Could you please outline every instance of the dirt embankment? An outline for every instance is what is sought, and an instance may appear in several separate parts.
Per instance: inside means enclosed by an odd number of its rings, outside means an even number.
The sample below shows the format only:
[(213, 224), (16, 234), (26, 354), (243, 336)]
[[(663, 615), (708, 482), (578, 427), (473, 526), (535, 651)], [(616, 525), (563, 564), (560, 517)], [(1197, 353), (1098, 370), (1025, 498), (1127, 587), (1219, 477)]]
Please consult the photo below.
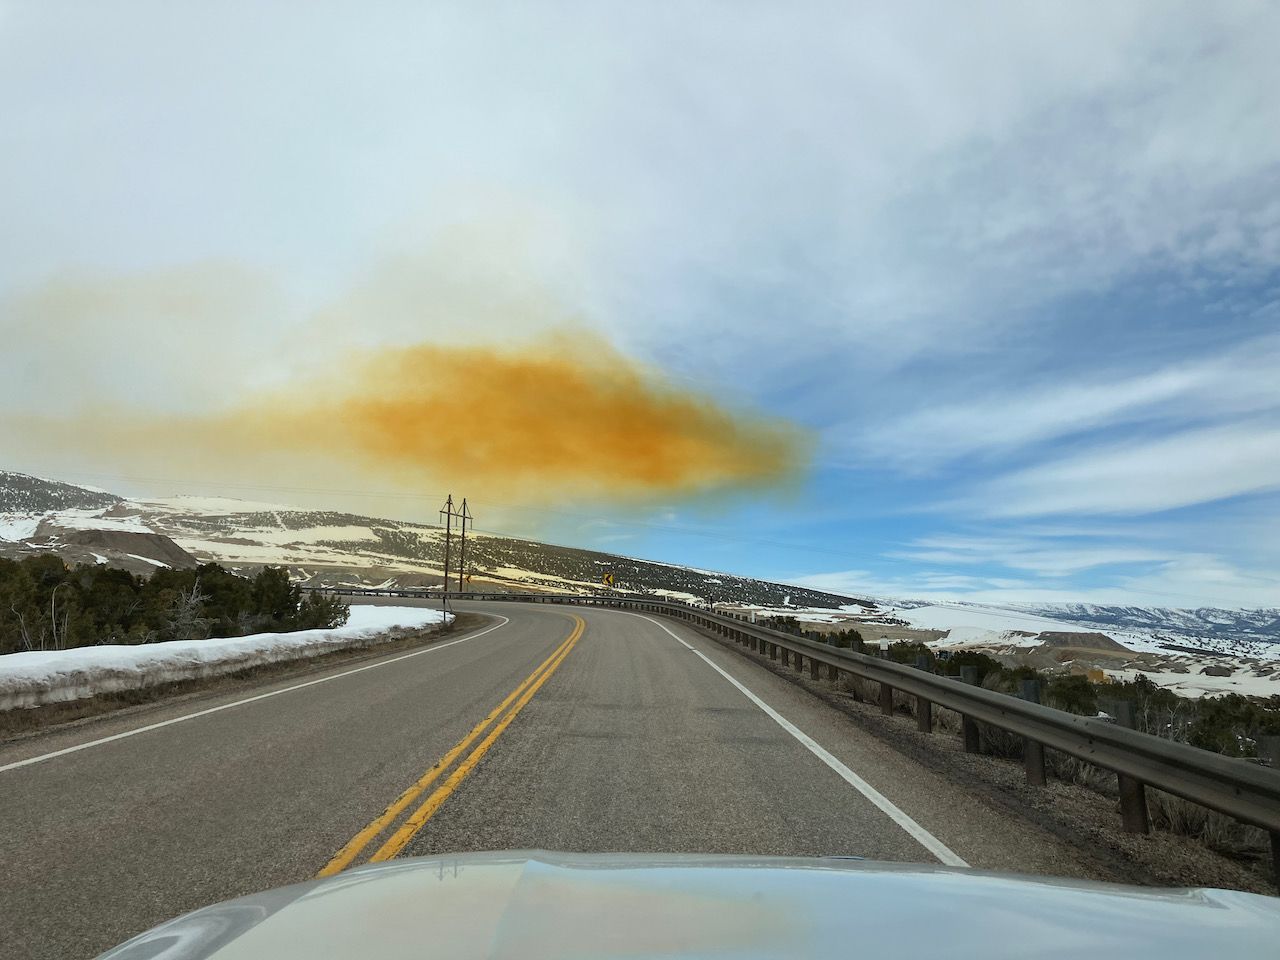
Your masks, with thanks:
[(120, 559), (151, 560), (168, 567), (178, 569), (189, 569), (198, 565), (196, 558), (180, 547), (169, 537), (161, 534), (111, 530), (68, 530), (60, 533), (61, 542), (66, 545), (77, 546), (106, 556), (113, 561)]

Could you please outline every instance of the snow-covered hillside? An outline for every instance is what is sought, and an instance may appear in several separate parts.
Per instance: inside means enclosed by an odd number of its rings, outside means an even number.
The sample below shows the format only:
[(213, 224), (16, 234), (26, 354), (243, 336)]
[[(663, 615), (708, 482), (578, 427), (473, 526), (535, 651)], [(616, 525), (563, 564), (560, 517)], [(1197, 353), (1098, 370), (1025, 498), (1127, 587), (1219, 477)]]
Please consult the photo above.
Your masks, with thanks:
[[(295, 577), (319, 585), (440, 586), (444, 557), (444, 531), (432, 525), (226, 498), (184, 496), (162, 499), (129, 499), (60, 482), (0, 472), (0, 557), (55, 552), (69, 562), (109, 562), (145, 574), (159, 566), (185, 566), (213, 560), (245, 573), (266, 564), (288, 566)], [(755, 609), (759, 616), (790, 616), (816, 624), (891, 622), (946, 633), (945, 643), (1010, 641), (1047, 632), (1100, 632), (1136, 651), (1168, 651), (1171, 647), (1238, 657), (1280, 658), (1280, 610), (1175, 609), (1078, 604), (1002, 605), (855, 598), (729, 574), (501, 536), (474, 534), (468, 537), (467, 569), (474, 589), (598, 591), (604, 573), (613, 573), (620, 590)], [(457, 543), (451, 555), (456, 576)]]
[(1205, 607), (1189, 608), (1115, 606), (1075, 603), (1071, 604), (1017, 605), (1010, 609), (1051, 617), (1104, 630), (1143, 631), (1226, 641), (1255, 639), (1270, 642), (1280, 641), (1280, 609), (1270, 608), (1247, 610), (1233, 610)]
[[(28, 496), (24, 514), (0, 514), (0, 527), (15, 534), (0, 543), (0, 555), (19, 556), (52, 551), (72, 563), (110, 562), (143, 574), (158, 565), (185, 566), (213, 560), (242, 573), (267, 564), (288, 566), (296, 578), (318, 585), (440, 586), (444, 561), (444, 531), (437, 526), (329, 511), (301, 510), (287, 506), (230, 499), (185, 496), (161, 499), (127, 499), (103, 494), (110, 503), (94, 508), (60, 507), (56, 489), (48, 497)], [(470, 534), (467, 541), (467, 569), (474, 589), (574, 591), (600, 591), (602, 575), (612, 573), (620, 591), (781, 605), (789, 596), (797, 603), (831, 608), (863, 602), (854, 598), (743, 577), (502, 536)], [(455, 530), (450, 569), (456, 577), (459, 550)], [(43, 481), (27, 477), (26, 487), (37, 493)]]
[(1221, 655), (1280, 659), (1280, 611), (1273, 609), (1243, 610), (1152, 608), (1073, 604), (1014, 604), (997, 606), (960, 603), (917, 605), (902, 601), (893, 614), (917, 626), (971, 628), (987, 624), (992, 631), (1091, 631), (1103, 633), (1135, 651), (1163, 651), (1180, 647)]

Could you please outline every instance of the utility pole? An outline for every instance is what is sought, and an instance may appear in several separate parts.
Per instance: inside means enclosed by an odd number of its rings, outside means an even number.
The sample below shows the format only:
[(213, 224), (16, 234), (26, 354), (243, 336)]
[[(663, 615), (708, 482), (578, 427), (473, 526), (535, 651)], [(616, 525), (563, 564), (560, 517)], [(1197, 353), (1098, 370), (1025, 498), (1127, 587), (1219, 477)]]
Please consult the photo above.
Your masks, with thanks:
[(439, 511), (445, 518), (446, 534), (445, 539), (443, 591), (447, 592), (449, 587), (450, 552), (451, 548), (451, 524), (454, 514), (452, 497), (450, 493), (447, 499), (445, 506)]
[(459, 514), (461, 530), (460, 555), (458, 574), (459, 580), (459, 592), (465, 592), (464, 580), (465, 569), (466, 528), (468, 520), (472, 520), (468, 507), (466, 498), (464, 497), (460, 514)]

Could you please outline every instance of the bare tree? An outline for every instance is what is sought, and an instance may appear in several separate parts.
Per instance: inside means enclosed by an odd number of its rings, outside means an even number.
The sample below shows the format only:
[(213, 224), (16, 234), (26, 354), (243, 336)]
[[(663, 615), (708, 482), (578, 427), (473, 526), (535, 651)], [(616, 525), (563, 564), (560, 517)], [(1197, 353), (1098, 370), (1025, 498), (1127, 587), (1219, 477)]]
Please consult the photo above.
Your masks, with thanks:
[(201, 589), (198, 576), (189, 589), (179, 590), (171, 607), (167, 623), (168, 631), (174, 639), (203, 639), (207, 637), (212, 620), (204, 615), (204, 604), (209, 598)]
[[(20, 631), (25, 648), (29, 651), (34, 650), (34, 644), (31, 637), (31, 633), (26, 623), (25, 618), (22, 612), (18, 610), (15, 604), (11, 604), (11, 610), (17, 619), (18, 626)], [(44, 644), (41, 644), (42, 649)]]

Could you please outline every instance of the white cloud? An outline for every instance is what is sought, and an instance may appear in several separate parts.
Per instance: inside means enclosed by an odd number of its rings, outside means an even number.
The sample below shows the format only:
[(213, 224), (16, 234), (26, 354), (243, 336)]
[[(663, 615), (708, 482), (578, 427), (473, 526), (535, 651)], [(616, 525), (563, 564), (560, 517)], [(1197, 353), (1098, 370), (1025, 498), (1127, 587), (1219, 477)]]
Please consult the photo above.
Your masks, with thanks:
[[(915, 471), (967, 455), (1017, 452), (1034, 444), (1104, 428), (1140, 422), (1184, 422), (1280, 410), (1280, 338), (1264, 335), (1205, 359), (1176, 361), (1160, 368), (1134, 371), (1098, 371), (1081, 383), (1075, 373), (1061, 373), (1061, 382), (1011, 387), (998, 385), (996, 391), (976, 399), (955, 399), (943, 394), (926, 407), (868, 428), (851, 423), (827, 431), (835, 445), (856, 450), (861, 458), (884, 459), (901, 469)], [(842, 442), (841, 435), (855, 435), (857, 440)]]
[(1164, 437), (1107, 445), (1002, 476), (982, 486), (970, 505), (989, 517), (1045, 516), (1060, 514), (1145, 514), (1247, 494), (1280, 489), (1280, 428), (1270, 423), (1242, 423), (1183, 431)]
[(1160, 263), (1271, 264), (1280, 235), (1280, 205), (1267, 196), (1280, 148), (1277, 102), (1265, 92), (1280, 86), (1274, 6), (1182, 4), (896, 4), (884, 10), (830, 3), (795, 9), (731, 6), (542, 9), (403, 7), (393, 15), (327, 8), (301, 22), (283, 8), (236, 7), (161, 16), (124, 2), (87, 9), (71, 22), (33, 6), (7, 24), (0, 74), (0, 164), (11, 189), (1, 201), (0, 283), (26, 285), (71, 260), (110, 270), (224, 255), (279, 271), (304, 292), (350, 282), (393, 233), (409, 244), (440, 235), (494, 196), (540, 212), (550, 246), (570, 253), (538, 264), (541, 280), (626, 342), (730, 384), (744, 359), (794, 367), (814, 360), (814, 338), (861, 370), (923, 353), (958, 352), (1017, 321), (1020, 309)]

